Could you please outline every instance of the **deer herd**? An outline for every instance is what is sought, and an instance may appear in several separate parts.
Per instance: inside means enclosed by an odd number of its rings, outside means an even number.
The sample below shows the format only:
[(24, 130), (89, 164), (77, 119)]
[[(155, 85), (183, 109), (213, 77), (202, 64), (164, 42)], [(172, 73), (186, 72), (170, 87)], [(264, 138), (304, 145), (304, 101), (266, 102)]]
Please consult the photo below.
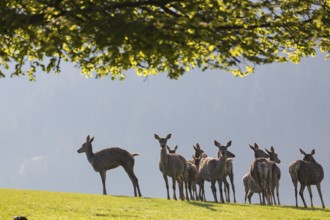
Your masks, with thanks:
[[(187, 160), (182, 156), (176, 152), (178, 145), (172, 151), (166, 142), (171, 138), (171, 133), (164, 137), (154, 134), (154, 138), (159, 141), (160, 149), (160, 154), (159, 169), (163, 175), (167, 192), (167, 199), (171, 199), (168, 178), (172, 178), (173, 199), (177, 200), (176, 187), (178, 184), (179, 192), (179, 199), (184, 200), (197, 200), (206, 201), (204, 186), (205, 181), (211, 182), (211, 189), (215, 202), (230, 202), (230, 190), (227, 175), (229, 178), (233, 195), (233, 201), (236, 202), (233, 168), (233, 158), (236, 156), (227, 149), (231, 146), (232, 141), (230, 141), (224, 146), (215, 140), (214, 144), (218, 149), (218, 153), (216, 158), (207, 156), (198, 143), (193, 146), (195, 152), (192, 156), (192, 160)], [(256, 192), (259, 196), (260, 204), (269, 204), (280, 205), (279, 190), (279, 184), (281, 176), (281, 171), (278, 165), (281, 162), (273, 147), (263, 150), (256, 144), (250, 146), (254, 154), (254, 159), (251, 164), (249, 170), (242, 179), (245, 191), (245, 201), (251, 203), (251, 198)], [(122, 166), (132, 182), (135, 196), (142, 196), (137, 178), (134, 173), (134, 158), (139, 153), (130, 153), (123, 149), (114, 147), (105, 149), (93, 154), (92, 145), (94, 138), (87, 136), (86, 141), (78, 151), (78, 153), (86, 153), (87, 159), (97, 173), (99, 172), (102, 180), (103, 188), (103, 195), (107, 194), (106, 189), (106, 171), (112, 169)], [(302, 160), (296, 160), (289, 165), (289, 172), (294, 186), (296, 206), (298, 208), (297, 187), (299, 181), (300, 185), (299, 194), (306, 208), (307, 207), (303, 193), (306, 186), (309, 192), (312, 208), (313, 206), (311, 185), (316, 185), (323, 209), (325, 207), (322, 195), (320, 184), (324, 177), (323, 167), (314, 160), (315, 149), (309, 154), (300, 149), (300, 151), (304, 156)], [(218, 185), (219, 201), (217, 195), (217, 187)]]

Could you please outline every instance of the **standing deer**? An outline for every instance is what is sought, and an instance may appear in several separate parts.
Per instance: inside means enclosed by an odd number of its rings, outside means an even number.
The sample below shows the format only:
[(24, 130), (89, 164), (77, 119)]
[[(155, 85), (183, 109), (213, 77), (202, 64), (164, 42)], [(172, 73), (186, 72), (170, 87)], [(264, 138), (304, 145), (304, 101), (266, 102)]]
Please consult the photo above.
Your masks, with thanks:
[[(183, 186), (183, 182), (186, 178), (187, 174), (187, 166), (186, 161), (181, 155), (168, 153), (166, 149), (167, 145), (167, 141), (171, 138), (171, 134), (168, 134), (165, 138), (161, 138), (156, 134), (154, 134), (155, 140), (156, 138), (159, 142), (161, 148), (160, 153), (159, 169), (163, 173), (163, 177), (166, 185), (167, 193), (167, 199), (170, 199), (169, 188), (167, 176), (172, 177), (173, 198), (177, 201), (176, 192), (176, 182), (178, 182), (179, 187), (179, 191), (181, 200), (184, 200)], [(187, 199), (189, 200), (188, 197), (187, 195)]]
[[(198, 173), (198, 171), (195, 164), (194, 165), (194, 160), (191, 160), (187, 161), (187, 172), (186, 181), (188, 185), (188, 189), (190, 196), (191, 199), (194, 200), (198, 200), (198, 197), (196, 188), (196, 184)], [(178, 148), (178, 146), (177, 144), (173, 151), (168, 145), (167, 147), (168, 153), (173, 154), (175, 154)], [(188, 197), (188, 194), (186, 194), (186, 197)]]
[[(254, 180), (251, 175), (249, 171), (248, 173), (244, 175), (243, 179), (243, 183), (245, 190), (245, 203), (248, 198), (248, 200), (251, 205), (251, 199), (254, 193), (258, 193), (259, 195), (260, 204), (262, 204), (261, 194), (261, 190), (259, 186)], [(249, 145), (252, 150), (254, 151), (254, 155), (255, 159), (262, 158), (268, 158), (269, 156), (268, 154), (261, 149), (259, 147), (255, 142), (254, 146), (250, 145)]]
[[(193, 156), (194, 160), (194, 163), (197, 169), (197, 170), (199, 174), (200, 161), (201, 163), (202, 158), (206, 158), (207, 156), (202, 149), (201, 149), (199, 144), (197, 142), (196, 147), (194, 144), (193, 147), (195, 151), (195, 155)], [(199, 191), (198, 196), (201, 201), (206, 201), (206, 199), (204, 187), (204, 182), (198, 175), (197, 178), (197, 185), (199, 185)]]
[(271, 170), (270, 165), (268, 160), (264, 158), (259, 158), (254, 160), (250, 167), (250, 174), (251, 176), (258, 185), (261, 190), (262, 196), (262, 204), (266, 204), (264, 199), (267, 199), (267, 203), (270, 204), (270, 199), (269, 195), (270, 191), (270, 182)]
[(200, 163), (199, 169), (199, 173), (198, 177), (201, 179), (201, 188), (205, 189), (204, 188), (204, 181), (210, 181), (211, 183), (211, 187), (215, 202), (218, 202), (217, 198), (216, 191), (215, 183), (218, 182), (220, 197), (221, 202), (224, 203), (223, 195), (222, 190), (222, 182), (225, 174), (227, 155), (227, 148), (231, 146), (231, 141), (228, 142), (226, 146), (222, 145), (218, 142), (214, 141), (215, 146), (219, 148), (220, 152), (220, 158), (203, 157)]
[[(227, 155), (226, 166), (225, 175), (223, 180), (224, 186), (225, 184), (224, 190), (227, 202), (230, 202), (230, 189), (229, 184), (226, 178), (228, 175), (229, 177), (233, 193), (234, 202), (236, 203), (235, 189), (234, 182), (233, 164), (233, 162), (232, 161), (235, 156), (236, 155), (227, 150)], [(218, 151), (218, 158), (220, 155), (220, 151)]]
[(315, 149), (312, 150), (310, 154), (305, 153), (301, 148), (300, 151), (304, 156), (303, 160), (299, 160), (292, 162), (289, 166), (289, 172), (291, 176), (294, 187), (295, 193), (296, 207), (298, 207), (297, 190), (298, 180), (300, 184), (300, 189), (299, 194), (304, 204), (304, 207), (307, 208), (307, 206), (303, 194), (306, 185), (309, 192), (311, 203), (311, 207), (313, 207), (312, 194), (311, 185), (316, 185), (321, 201), (323, 209), (325, 207), (322, 195), (321, 188), (320, 184), (324, 177), (324, 172), (322, 166), (316, 162), (313, 156), (315, 153)]
[[(279, 192), (279, 181), (281, 177), (281, 173), (280, 168), (276, 165), (279, 164), (281, 162), (273, 146), (271, 146), (270, 151), (267, 149), (265, 149), (269, 156), (269, 160), (271, 168), (272, 174), (271, 178), (270, 179), (270, 185), (271, 195), (273, 196), (273, 200), (275, 205), (277, 204), (280, 205)], [(276, 202), (276, 201), (274, 191), (276, 187), (277, 203)]]
[[(262, 204), (265, 204), (265, 197), (267, 200), (268, 204), (270, 204), (271, 203), (269, 194), (271, 194), (270, 185), (270, 179), (272, 175), (272, 173), (271, 166), (269, 162), (265, 157), (261, 157), (262, 158), (258, 158), (253, 161), (250, 167), (250, 174), (253, 179), (259, 187), (261, 191), (262, 195)], [(255, 144), (254, 151), (256, 157), (256, 153), (261, 151), (257, 151), (260, 150), (257, 144)], [(250, 148), (252, 149), (253, 148), (250, 144)], [(266, 157), (269, 157), (268, 154)]]
[(113, 169), (119, 167), (117, 166), (122, 166), (126, 172), (133, 183), (134, 193), (135, 196), (142, 196), (140, 190), (138, 180), (134, 173), (134, 156), (140, 155), (137, 153), (132, 153), (132, 154), (125, 150), (120, 148), (115, 147), (111, 148), (104, 149), (98, 152), (94, 153), (92, 149), (92, 144), (94, 137), (92, 138), (88, 135), (85, 142), (82, 146), (77, 152), (80, 153), (84, 153), (85, 151), (88, 160), (96, 172), (99, 172), (102, 180), (103, 188), (103, 194), (105, 195), (107, 194), (106, 187), (106, 174), (107, 170)]

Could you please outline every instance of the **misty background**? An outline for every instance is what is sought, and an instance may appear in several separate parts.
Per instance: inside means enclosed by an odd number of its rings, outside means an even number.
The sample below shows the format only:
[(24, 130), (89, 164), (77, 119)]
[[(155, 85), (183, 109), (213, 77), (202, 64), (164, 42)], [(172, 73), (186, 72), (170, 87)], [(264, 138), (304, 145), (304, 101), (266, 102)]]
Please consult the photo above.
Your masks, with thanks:
[[(155, 133), (162, 137), (171, 132), (172, 137), (168, 142), (170, 147), (179, 146), (177, 152), (190, 160), (194, 151), (192, 145), (198, 143), (209, 156), (216, 157), (217, 148), (213, 145), (214, 139), (224, 144), (232, 140), (230, 151), (237, 155), (233, 162), (237, 202), (244, 203), (244, 191), (242, 179), (254, 158), (253, 152), (248, 145), (257, 142), (261, 148), (273, 146), (281, 159), (280, 199), (282, 204), (295, 205), (293, 186), (288, 171), (288, 166), (292, 161), (303, 158), (299, 147), (309, 154), (315, 147), (316, 153), (314, 157), (324, 168), (325, 178), (321, 184), (325, 205), (329, 207), (330, 201), (329, 176), (330, 165), (326, 163), (330, 155), (330, 101), (329, 97), (330, 87), (329, 63), (320, 56), (306, 59), (299, 64), (274, 64), (257, 67), (255, 73), (243, 78), (238, 78), (224, 71), (205, 71), (195, 70), (187, 73), (177, 81), (168, 79), (165, 73), (157, 76), (139, 77), (133, 72), (128, 72), (125, 81), (112, 81), (108, 78), (102, 79), (84, 78), (72, 64), (64, 64), (60, 75), (37, 73), (37, 82), (30, 82), (26, 79), (19, 77), (0, 79), (0, 94), (1, 98), (0, 119), (1, 154), (0, 167), (0, 188), (10, 188), (98, 194), (103, 193), (100, 175), (94, 171), (84, 155), (76, 152), (85, 141), (87, 135), (95, 136), (93, 147), (94, 152), (107, 147), (117, 146), (132, 152), (139, 152), (140, 156), (135, 157), (135, 173), (139, 180), (143, 197), (153, 197), (166, 198), (166, 190), (164, 181), (158, 166), (160, 151), (159, 142), (153, 138)], [(121, 167), (107, 172), (107, 194), (133, 196), (133, 185)], [(315, 186), (312, 186), (314, 205), (320, 206), (320, 200)], [(210, 184), (206, 182), (206, 196), (209, 201), (214, 201), (210, 189)], [(307, 188), (304, 193), (307, 204), (311, 206)], [(258, 195), (254, 195), (252, 199), (253, 203), (259, 203)], [(298, 198), (299, 206), (303, 202)]]

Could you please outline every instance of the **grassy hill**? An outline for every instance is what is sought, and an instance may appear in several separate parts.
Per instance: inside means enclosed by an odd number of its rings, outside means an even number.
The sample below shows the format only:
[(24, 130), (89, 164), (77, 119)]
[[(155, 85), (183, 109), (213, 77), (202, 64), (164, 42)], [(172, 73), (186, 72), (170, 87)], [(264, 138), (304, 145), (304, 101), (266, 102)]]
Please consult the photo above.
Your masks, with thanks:
[(177, 201), (155, 198), (143, 198), (95, 195), (71, 193), (62, 193), (39, 191), (4, 189), (0, 189), (0, 220), (10, 220), (17, 215), (27, 216), (29, 220), (54, 219), (147, 219), (246, 219), (330, 219), (330, 209), (309, 209), (297, 208), (289, 206), (267, 206), (236, 204), (218, 204), (211, 202), (187, 202)]

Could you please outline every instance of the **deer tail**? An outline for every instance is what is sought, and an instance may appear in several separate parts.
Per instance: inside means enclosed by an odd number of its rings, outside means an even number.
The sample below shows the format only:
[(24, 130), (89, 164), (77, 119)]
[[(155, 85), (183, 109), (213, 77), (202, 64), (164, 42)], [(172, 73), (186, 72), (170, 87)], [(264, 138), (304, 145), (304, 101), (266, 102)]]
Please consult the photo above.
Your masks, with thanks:
[(301, 165), (300, 161), (296, 161), (296, 162), (290, 164), (289, 167), (289, 172), (292, 178), (293, 179), (297, 181), (298, 179), (298, 171), (300, 167), (300, 163)]
[(134, 157), (140, 155), (139, 153), (132, 153), (130, 154)]

